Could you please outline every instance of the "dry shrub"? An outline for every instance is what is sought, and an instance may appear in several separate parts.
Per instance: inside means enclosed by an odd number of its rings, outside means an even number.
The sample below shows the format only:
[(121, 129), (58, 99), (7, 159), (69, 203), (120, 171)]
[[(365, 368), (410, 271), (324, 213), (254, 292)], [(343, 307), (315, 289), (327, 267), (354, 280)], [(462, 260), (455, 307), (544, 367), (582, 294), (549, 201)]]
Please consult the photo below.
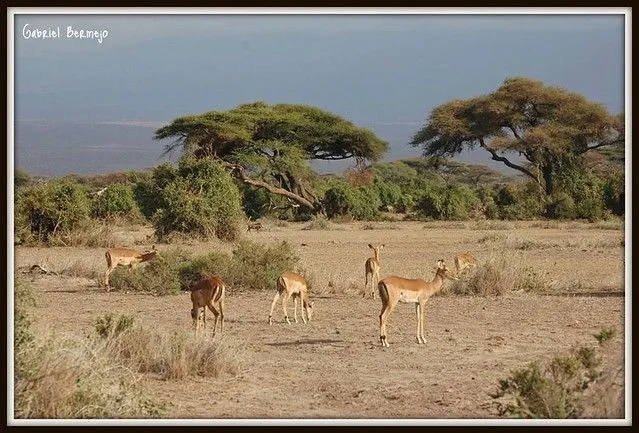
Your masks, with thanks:
[(307, 225), (302, 228), (302, 230), (332, 230), (332, 225), (329, 221), (327, 217), (323, 215), (318, 215), (313, 217), (311, 221)]
[[(497, 405), (500, 415), (522, 418), (623, 418), (624, 406), (624, 390), (622, 361), (609, 359), (610, 350), (607, 340), (599, 340), (599, 346), (583, 345), (573, 347), (569, 353), (556, 356), (544, 364), (534, 361), (522, 368), (513, 370), (508, 378), (499, 380), (498, 390), (490, 395), (497, 400)], [(616, 352), (623, 352), (623, 347), (619, 343), (616, 348)], [(609, 331), (604, 330), (599, 336)]]
[(163, 408), (145, 396), (139, 389), (137, 376), (121, 364), (113, 363), (103, 342), (96, 340), (83, 341), (51, 338), (43, 342), (31, 344), (16, 353), (15, 408), (15, 418), (134, 418), (157, 417), (161, 415)]
[(545, 293), (550, 285), (546, 278), (546, 274), (540, 272), (531, 267), (523, 267), (513, 264), (503, 254), (501, 257), (491, 258), (474, 269), (468, 270), (459, 275), (459, 280), (450, 282), (449, 292), (456, 295), (468, 295), (481, 296), (502, 295), (512, 291), (521, 291), (535, 293)]
[(237, 375), (240, 370), (242, 353), (238, 344), (221, 336), (212, 339), (195, 336), (193, 332), (175, 333), (171, 335), (161, 334), (157, 330), (136, 326), (109, 337), (107, 343), (112, 357), (137, 372), (158, 374), (163, 380), (179, 380), (191, 376), (217, 377), (223, 374)]
[(81, 224), (74, 230), (64, 233), (57, 233), (50, 236), (48, 242), (48, 246), (89, 247), (104, 247), (109, 248), (115, 246), (115, 240), (113, 226), (107, 222), (102, 220), (89, 220)]
[(473, 228), (476, 230), (510, 230), (514, 227), (509, 223), (504, 221), (498, 220), (481, 220), (476, 222)]

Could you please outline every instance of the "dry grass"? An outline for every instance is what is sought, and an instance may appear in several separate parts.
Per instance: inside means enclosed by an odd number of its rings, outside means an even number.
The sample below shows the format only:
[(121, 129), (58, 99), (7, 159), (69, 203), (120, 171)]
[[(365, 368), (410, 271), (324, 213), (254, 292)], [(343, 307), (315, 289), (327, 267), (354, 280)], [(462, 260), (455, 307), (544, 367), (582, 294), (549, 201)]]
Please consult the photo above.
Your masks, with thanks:
[(114, 363), (105, 343), (100, 341), (50, 337), (25, 347), (16, 354), (15, 418), (127, 418), (156, 417), (161, 415), (162, 407), (156, 404), (143, 394), (138, 387), (140, 378), (122, 364)]
[(159, 333), (155, 330), (139, 326), (135, 326), (109, 338), (107, 343), (108, 349), (112, 357), (137, 372), (157, 374), (162, 380), (180, 380), (190, 376), (215, 377), (226, 374), (233, 376), (240, 372), (242, 354), (238, 343), (217, 335), (215, 339), (201, 337), (196, 339), (193, 332), (176, 333), (168, 335)]

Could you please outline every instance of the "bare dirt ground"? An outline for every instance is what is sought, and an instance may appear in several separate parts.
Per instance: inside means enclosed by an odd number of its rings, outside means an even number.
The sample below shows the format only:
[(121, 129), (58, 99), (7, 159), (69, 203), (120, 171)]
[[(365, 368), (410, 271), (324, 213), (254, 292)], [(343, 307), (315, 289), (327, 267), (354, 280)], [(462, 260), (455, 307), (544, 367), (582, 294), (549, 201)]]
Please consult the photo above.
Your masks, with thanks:
[[(264, 231), (247, 233), (245, 237), (260, 243), (289, 241), (300, 255), (300, 266), (313, 282), (311, 297), (316, 303), (311, 323), (284, 324), (281, 306), (276, 306), (273, 326), (266, 324), (273, 293), (228, 288), (225, 333), (221, 338), (235, 341), (242, 349), (240, 375), (167, 381), (145, 376), (142, 387), (167, 406), (166, 418), (233, 419), (261, 418), (458, 419), (499, 417), (490, 394), (511, 371), (535, 360), (545, 361), (579, 344), (593, 344), (593, 334), (612, 325), (618, 330), (612, 355), (619, 363), (624, 359), (625, 311), (623, 230), (576, 223), (544, 224), (499, 222), (495, 224), (391, 222), (366, 224), (358, 223), (332, 225), (333, 230), (303, 230), (308, 224), (266, 224)], [(35, 334), (87, 334), (96, 318), (107, 313), (133, 314), (138, 321), (168, 333), (187, 329), (191, 326), (189, 293), (165, 297), (119, 292), (106, 293), (96, 282), (106, 267), (103, 248), (15, 248), (15, 264), (18, 269), (37, 264), (61, 274), (32, 277), (39, 300), (33, 310)], [(426, 308), (426, 345), (415, 344), (415, 308), (401, 303), (392, 314), (388, 327), (389, 349), (379, 346), (380, 299), (362, 299), (365, 260), (371, 254), (366, 244), (387, 244), (381, 255), (381, 278), (391, 274), (431, 280), (436, 259), (444, 258), (450, 266), (455, 252), (470, 251), (481, 261), (505, 259), (516, 273), (528, 267), (542, 276), (550, 288), (550, 294), (516, 292), (494, 297), (456, 296), (445, 294), (431, 298)], [(232, 250), (232, 245), (215, 242), (181, 246), (199, 253), (213, 249)], [(142, 230), (122, 239), (130, 246), (144, 241), (147, 232)], [(157, 245), (160, 251), (173, 245)]]

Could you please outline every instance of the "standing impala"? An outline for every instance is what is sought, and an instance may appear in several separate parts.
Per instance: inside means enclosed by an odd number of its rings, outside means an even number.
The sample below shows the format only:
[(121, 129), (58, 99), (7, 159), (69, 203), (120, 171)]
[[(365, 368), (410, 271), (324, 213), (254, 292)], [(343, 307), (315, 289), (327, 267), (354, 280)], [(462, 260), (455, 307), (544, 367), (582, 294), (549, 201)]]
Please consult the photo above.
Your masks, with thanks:
[(107, 269), (104, 278), (104, 282), (107, 292), (110, 291), (109, 278), (110, 273), (118, 266), (128, 266), (130, 270), (139, 263), (149, 261), (156, 257), (157, 251), (154, 244), (151, 250), (147, 250), (142, 253), (136, 250), (127, 248), (119, 248), (119, 247), (108, 249), (105, 254), (107, 265)]
[(455, 256), (454, 261), (456, 269), (457, 274), (461, 276), (461, 273), (467, 269), (477, 268), (478, 263), (475, 257), (469, 253), (460, 253)]
[(226, 287), (223, 281), (218, 276), (209, 276), (197, 281), (191, 288), (191, 298), (192, 304), (191, 315), (195, 329), (195, 333), (197, 337), (200, 326), (200, 319), (202, 319), (203, 325), (206, 328), (206, 307), (214, 314), (215, 319), (213, 333), (214, 336), (217, 329), (218, 315), (220, 319), (220, 333), (223, 333), (224, 321), (224, 303)]
[(379, 247), (375, 247), (371, 244), (368, 244), (368, 247), (372, 249), (374, 254), (373, 257), (368, 258), (365, 263), (365, 284), (364, 297), (366, 297), (366, 292), (368, 288), (369, 282), (369, 277), (370, 275), (371, 287), (371, 297), (375, 300), (375, 288), (377, 287), (379, 280), (380, 265), (379, 256), (379, 251), (385, 247), (385, 244), (380, 245)]
[(286, 304), (289, 298), (293, 297), (294, 305), (294, 319), (297, 324), (297, 316), (297, 300), (301, 298), (301, 305), (302, 309), (301, 313), (303, 322), (306, 323), (307, 321), (304, 316), (305, 311), (307, 318), (310, 322), (313, 310), (313, 302), (310, 301), (308, 294), (308, 288), (304, 277), (296, 273), (290, 272), (285, 272), (278, 278), (277, 285), (277, 292), (272, 303), (268, 320), (270, 325), (273, 323), (272, 316), (274, 308), (279, 298), (281, 298), (285, 321), (289, 324), (291, 323), (287, 314)]
[(428, 282), (421, 279), (409, 279), (396, 276), (389, 276), (380, 281), (378, 285), (379, 292), (382, 302), (382, 309), (380, 315), (380, 339), (382, 346), (389, 347), (386, 336), (386, 324), (391, 313), (399, 302), (415, 304), (417, 323), (417, 344), (425, 344), (425, 339), (423, 331), (424, 325), (424, 315), (425, 305), (428, 299), (434, 294), (440, 291), (446, 278), (454, 280), (458, 279), (456, 275), (446, 267), (443, 259), (437, 261), (436, 273), (432, 281)]

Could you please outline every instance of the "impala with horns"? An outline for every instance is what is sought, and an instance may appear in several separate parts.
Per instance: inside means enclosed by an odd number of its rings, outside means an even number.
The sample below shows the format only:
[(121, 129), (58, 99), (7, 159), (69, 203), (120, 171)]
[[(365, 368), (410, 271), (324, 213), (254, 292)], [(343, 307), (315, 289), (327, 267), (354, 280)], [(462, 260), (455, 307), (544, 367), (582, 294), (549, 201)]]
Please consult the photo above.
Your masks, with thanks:
[[(301, 302), (301, 315), (304, 323), (311, 320), (313, 309), (313, 302), (309, 300), (308, 290), (308, 286), (304, 277), (299, 274), (291, 272), (285, 272), (277, 279), (277, 292), (272, 303), (268, 320), (271, 325), (273, 322), (272, 315), (276, 304), (279, 299), (281, 299), (285, 322), (291, 324), (287, 313), (286, 304), (292, 296), (294, 303), (294, 319), (297, 324), (297, 304), (298, 298)], [(307, 319), (303, 316), (306, 312)]]
[(218, 318), (220, 319), (220, 333), (223, 333), (224, 323), (224, 304), (226, 288), (224, 282), (217, 276), (209, 276), (201, 279), (191, 286), (191, 299), (192, 303), (191, 316), (195, 330), (195, 334), (197, 337), (202, 321), (202, 326), (206, 329), (206, 309), (208, 308), (213, 314), (215, 318), (213, 333), (214, 336), (217, 330)]
[(458, 278), (452, 271), (447, 268), (443, 258), (437, 261), (436, 273), (432, 281), (427, 281), (420, 279), (409, 279), (396, 276), (389, 276), (380, 281), (378, 285), (379, 292), (382, 302), (382, 309), (380, 315), (380, 341), (383, 347), (389, 347), (386, 334), (386, 325), (390, 315), (398, 303), (410, 303), (415, 304), (416, 318), (416, 331), (418, 344), (425, 344), (425, 339), (423, 331), (424, 325), (425, 304), (431, 296), (441, 290), (444, 283), (445, 279), (457, 280)]
[(365, 285), (364, 296), (365, 298), (368, 288), (370, 279), (371, 290), (370, 293), (372, 298), (375, 299), (375, 291), (379, 281), (380, 264), (379, 255), (380, 250), (384, 248), (385, 244), (376, 247), (371, 244), (367, 246), (373, 250), (373, 257), (368, 258), (365, 263)]
[(146, 250), (141, 253), (134, 249), (117, 247), (108, 249), (105, 253), (105, 256), (107, 264), (107, 269), (104, 278), (104, 283), (107, 292), (110, 291), (109, 278), (110, 273), (118, 266), (128, 266), (130, 270), (138, 264), (144, 262), (154, 259), (157, 255), (158, 251), (156, 249), (154, 244), (151, 250)]

